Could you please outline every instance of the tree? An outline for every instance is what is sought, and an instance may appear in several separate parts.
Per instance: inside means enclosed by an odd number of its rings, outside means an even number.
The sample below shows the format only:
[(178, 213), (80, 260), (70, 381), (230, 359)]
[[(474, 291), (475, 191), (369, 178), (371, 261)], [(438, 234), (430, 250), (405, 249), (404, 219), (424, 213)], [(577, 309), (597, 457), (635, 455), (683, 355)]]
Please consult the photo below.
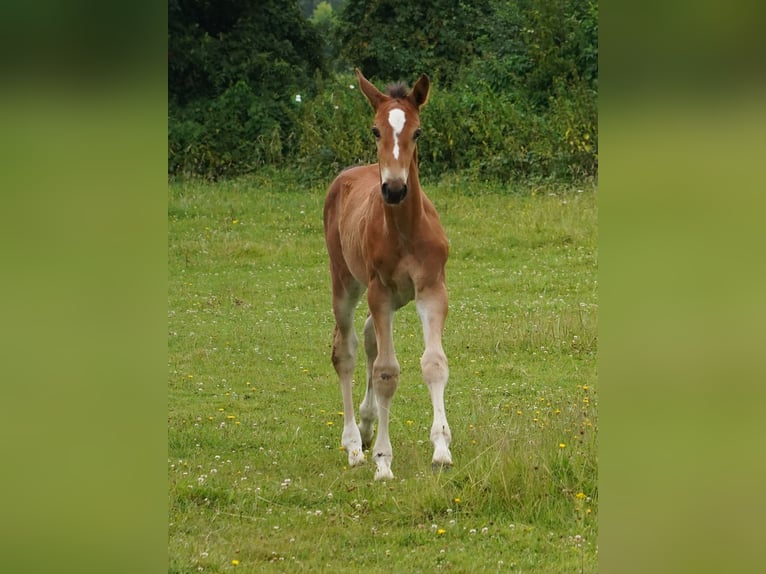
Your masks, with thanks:
[(342, 47), (340, 56), (351, 65), (361, 67), (368, 77), (386, 80), (407, 79), (425, 71), (446, 87), (457, 77), (458, 70), (476, 56), (475, 43), (481, 34), (482, 22), (490, 13), (490, 0), (477, 0), (473, 2), (456, 2), (452, 0), (422, 0), (418, 3), (407, 0), (381, 0), (374, 2), (363, 0), (347, 0), (339, 14), (338, 42)]
[(310, 19), (316, 31), (324, 41), (324, 55), (327, 61), (334, 61), (337, 57), (337, 46), (333, 41), (337, 24), (337, 17), (331, 4), (325, 0), (321, 0), (316, 6)]
[(595, 0), (518, 0), (514, 2), (495, 0), (491, 17), (483, 25), (483, 33), (477, 43), (477, 50), (480, 54), (473, 64), (471, 72), (474, 77), (481, 77), (496, 90), (519, 92), (522, 97), (531, 101), (537, 106), (546, 107), (550, 97), (563, 87), (578, 83), (595, 91), (598, 77), (598, 8)]
[(189, 171), (214, 175), (237, 172), (281, 156), (280, 148), (292, 126), (291, 108), (296, 94), (309, 94), (313, 91), (315, 74), (324, 71), (322, 41), (313, 27), (302, 15), (296, 3), (286, 4), (277, 0), (169, 0), (168, 76), (170, 172)]

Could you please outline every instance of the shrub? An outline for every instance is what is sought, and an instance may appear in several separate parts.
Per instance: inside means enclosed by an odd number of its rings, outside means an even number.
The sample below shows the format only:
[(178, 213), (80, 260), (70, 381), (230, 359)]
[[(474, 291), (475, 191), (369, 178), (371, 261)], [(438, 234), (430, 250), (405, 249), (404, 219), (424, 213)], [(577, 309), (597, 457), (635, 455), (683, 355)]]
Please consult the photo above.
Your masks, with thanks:
[[(493, 0), (458, 5), (442, 0), (416, 4), (398, 1), (379, 4), (348, 0), (336, 18), (329, 2), (318, 3), (310, 22), (301, 16), (296, 2), (284, 11), (276, 0), (235, 0), (222, 12), (203, 0), (172, 0), (170, 6), (168, 168), (170, 174), (201, 175), (213, 178), (252, 171), (264, 165), (297, 167), (308, 177), (329, 178), (347, 166), (375, 161), (375, 146), (369, 131), (372, 113), (348, 65), (359, 65), (368, 77), (385, 81), (411, 80), (425, 70), (432, 78), (432, 95), (423, 112), (423, 135), (419, 143), (421, 172), (431, 177), (459, 170), (478, 177), (503, 181), (541, 179), (570, 181), (596, 177), (598, 165), (597, 136), (597, 4), (592, 0), (521, 0), (515, 3)], [(342, 71), (328, 79), (322, 57), (331, 58), (333, 69)], [(396, 29), (400, 34), (378, 34), (379, 29)]]
[[(420, 170), (423, 175), (435, 177), (459, 170), (468, 171), (481, 178), (504, 181), (526, 179), (580, 180), (595, 177), (597, 164), (596, 96), (583, 85), (559, 86), (548, 107), (541, 109), (534, 106), (519, 93), (507, 93), (494, 89), (488, 82), (480, 81), (443, 91), (433, 84), (431, 96), (421, 112), (423, 133), (419, 141)], [(329, 177), (352, 164), (375, 162), (375, 146), (369, 130), (372, 114), (369, 104), (356, 87), (356, 79), (348, 74), (329, 85), (313, 99), (302, 104), (296, 124), (297, 163), (306, 170)]]
[(285, 4), (276, 0), (234, 0), (219, 4), (198, 0), (173, 0), (169, 3), (168, 82), (169, 99), (168, 169), (171, 174), (195, 174), (214, 177), (244, 173), (264, 164), (282, 164), (288, 151), (295, 116), (293, 112), (294, 97), (297, 93), (307, 98), (315, 91), (315, 79), (324, 68), (322, 41), (314, 27), (301, 14), (297, 3)]
[(370, 132), (372, 117), (372, 109), (362, 93), (358, 90), (356, 77), (346, 74), (329, 83), (316, 97), (300, 105), (296, 120), (297, 162), (303, 168), (328, 177), (351, 165), (375, 162), (375, 144)]

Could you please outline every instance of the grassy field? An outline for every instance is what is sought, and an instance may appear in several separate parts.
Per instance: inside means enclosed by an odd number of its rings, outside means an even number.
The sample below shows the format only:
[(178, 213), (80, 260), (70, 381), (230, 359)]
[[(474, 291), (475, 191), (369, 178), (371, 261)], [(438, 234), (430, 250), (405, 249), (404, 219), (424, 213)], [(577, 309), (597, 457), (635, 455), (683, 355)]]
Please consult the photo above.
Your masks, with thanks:
[[(287, 174), (266, 174), (223, 183), (175, 182), (169, 187), (168, 420), (169, 524), (169, 572), (511, 572), (597, 572), (597, 194), (594, 188), (512, 190), (454, 178), (423, 184), (440, 213), (452, 247), (447, 272), (451, 308), (443, 341), (451, 369), (445, 400), (453, 437), (453, 469), (435, 474), (431, 471), (430, 400), (420, 374), (421, 332), (413, 304), (399, 311), (395, 323), (395, 343), (402, 372), (391, 415), (394, 481), (374, 483), (372, 463), (350, 469), (340, 446), (342, 400), (330, 359), (333, 322), (321, 217), (325, 184), (301, 185)], [(357, 406), (362, 397), (364, 361), (360, 355), (354, 391)], [(357, 313), (358, 334), (366, 313), (362, 303)]]

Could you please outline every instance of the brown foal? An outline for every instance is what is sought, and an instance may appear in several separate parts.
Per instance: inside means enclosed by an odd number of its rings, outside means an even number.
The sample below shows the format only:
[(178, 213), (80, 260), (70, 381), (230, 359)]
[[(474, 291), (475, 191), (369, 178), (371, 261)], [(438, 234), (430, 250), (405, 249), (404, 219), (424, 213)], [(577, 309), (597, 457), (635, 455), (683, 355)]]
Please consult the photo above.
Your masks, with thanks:
[[(378, 433), (371, 453), (376, 464), (375, 480), (392, 479), (392, 448), (389, 435), (389, 411), (399, 381), (400, 367), (395, 354), (393, 340), (393, 319), (395, 311), (414, 299), (423, 330), (425, 349), (421, 359), (422, 375), (429, 390), (433, 407), (433, 420), (430, 437), (434, 447), (433, 464), (439, 467), (453, 464), (450, 451), (451, 434), (444, 407), (444, 393), (448, 377), (448, 364), (442, 345), (442, 335), (448, 308), (445, 267), (448, 256), (448, 242), (436, 210), (421, 188), (418, 174), (417, 139), (420, 134), (419, 110), (428, 98), (430, 83), (428, 76), (422, 75), (410, 91), (401, 84), (390, 87), (387, 94), (382, 93), (357, 70), (359, 86), (376, 113), (372, 130), (377, 143), (378, 164), (355, 167), (343, 171), (329, 187), (324, 208), (325, 237), (330, 260), (335, 327), (332, 362), (338, 375), (343, 398), (344, 426), (342, 441), (351, 466), (365, 462), (364, 449), (369, 448), (374, 434), (374, 420), (378, 418)], [(352, 394), (352, 378), (355, 367), (358, 340), (353, 328), (353, 312), (366, 289), (370, 312), (364, 326), (364, 344), (367, 360), (367, 382), (365, 396), (359, 408), (360, 424), (356, 424)]]

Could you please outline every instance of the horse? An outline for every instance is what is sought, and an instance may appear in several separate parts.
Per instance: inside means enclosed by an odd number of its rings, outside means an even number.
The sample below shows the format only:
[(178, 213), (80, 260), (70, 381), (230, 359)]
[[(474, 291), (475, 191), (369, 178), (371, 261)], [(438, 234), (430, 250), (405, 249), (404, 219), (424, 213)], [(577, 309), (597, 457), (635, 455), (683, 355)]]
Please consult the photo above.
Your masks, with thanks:
[[(353, 167), (341, 172), (330, 185), (325, 200), (323, 218), (326, 245), (329, 257), (335, 325), (331, 358), (341, 388), (344, 422), (341, 443), (347, 454), (350, 467), (362, 464), (372, 441), (376, 417), (378, 421), (377, 435), (371, 454), (376, 465), (374, 480), (394, 479), (391, 467), (393, 455), (389, 432), (389, 414), (401, 371), (393, 344), (393, 313), (414, 299), (421, 324), (425, 349), (420, 361), (423, 379), (429, 390), (433, 411), (430, 439), (434, 448), (432, 463), (435, 470), (452, 466), (451, 436), (444, 405), (444, 394), (449, 374), (447, 358), (441, 343), (448, 307), (445, 271), (449, 245), (437, 211), (421, 187), (418, 172), (417, 141), (421, 133), (419, 113), (429, 96), (430, 80), (426, 74), (421, 75), (410, 91), (404, 83), (390, 85), (384, 95), (356, 68), (359, 87), (375, 111), (372, 132), (376, 142), (378, 163)], [(366, 290), (369, 311), (364, 326), (364, 347), (366, 355), (366, 391), (359, 408), (360, 423), (356, 424), (352, 394), (352, 378), (356, 364), (358, 339), (353, 327), (354, 310)]]

